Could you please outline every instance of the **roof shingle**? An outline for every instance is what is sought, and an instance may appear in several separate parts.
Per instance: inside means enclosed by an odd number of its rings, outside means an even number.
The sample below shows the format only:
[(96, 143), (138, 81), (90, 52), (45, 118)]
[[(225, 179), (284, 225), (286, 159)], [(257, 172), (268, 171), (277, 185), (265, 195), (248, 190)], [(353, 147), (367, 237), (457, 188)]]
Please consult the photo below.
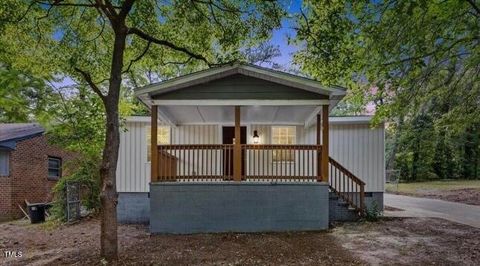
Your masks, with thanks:
[(36, 123), (0, 123), (0, 142), (19, 140), (27, 138), (32, 136), (44, 134), (45, 129)]

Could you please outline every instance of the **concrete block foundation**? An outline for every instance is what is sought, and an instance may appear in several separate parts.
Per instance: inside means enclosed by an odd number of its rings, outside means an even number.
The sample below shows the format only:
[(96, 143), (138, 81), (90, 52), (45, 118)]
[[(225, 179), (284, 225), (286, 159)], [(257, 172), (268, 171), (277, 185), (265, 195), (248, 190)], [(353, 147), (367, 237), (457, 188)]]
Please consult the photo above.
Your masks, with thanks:
[(148, 224), (150, 220), (150, 204), (149, 193), (145, 192), (121, 192), (119, 194), (117, 208), (117, 218), (119, 223), (137, 223)]
[(328, 183), (286, 183), (232, 182), (206, 183), (194, 182), (188, 183), (168, 182), (150, 184), (150, 233), (164, 233), (183, 234), (217, 232), (247, 232), (323, 230), (328, 228), (329, 218), (329, 200)]

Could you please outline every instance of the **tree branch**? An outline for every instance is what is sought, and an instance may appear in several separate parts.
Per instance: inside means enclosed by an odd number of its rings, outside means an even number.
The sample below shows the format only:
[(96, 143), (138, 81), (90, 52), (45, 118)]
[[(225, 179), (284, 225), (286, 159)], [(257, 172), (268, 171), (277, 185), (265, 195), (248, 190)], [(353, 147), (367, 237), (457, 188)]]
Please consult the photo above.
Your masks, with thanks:
[(78, 68), (79, 67), (74, 67), (74, 70), (80, 73), (89, 86), (94, 90), (94, 92), (98, 94), (102, 100), (103, 101), (104, 101), (106, 96), (102, 93), (98, 86), (94, 83), (91, 77), (90, 73), (87, 72)]
[(146, 54), (150, 47), (151, 43), (149, 40), (144, 50), (140, 55), (135, 58), (131, 60), (125, 71), (122, 72), (125, 73), (129, 72), (131, 67), (133, 64), (134, 63), (138, 61)]
[(96, 8), (100, 13), (103, 12), (107, 17), (112, 25), (113, 25), (114, 22), (117, 16), (117, 14), (110, 2), (110, 7), (105, 6), (107, 5), (102, 4), (102, 1), (100, 0), (95, 0), (96, 4)]
[(122, 7), (118, 15), (120, 20), (124, 20), (130, 11), (133, 5), (135, 0), (126, 0), (122, 6)]
[(209, 62), (207, 58), (200, 54), (195, 53), (184, 47), (182, 47), (178, 46), (173, 43), (166, 40), (164, 40), (158, 39), (144, 32), (137, 28), (130, 28), (127, 34), (133, 34), (149, 42), (164, 46), (169, 48), (173, 50), (181, 52), (195, 59), (205, 62), (209, 67), (214, 66), (219, 64), (213, 64)]
[(221, 6), (215, 3), (211, 0), (206, 1), (198, 0), (192, 0), (192, 2), (197, 2), (203, 4), (210, 5), (208, 6), (213, 6), (220, 10), (221, 11), (231, 13), (242, 13), (242, 10), (238, 8), (230, 7)]
[(33, 6), (33, 5), (37, 4), (35, 2), (31, 2), (27, 8), (25, 12), (23, 12), (21, 16), (17, 19), (13, 20), (8, 19), (0, 18), (0, 21), (5, 22), (17, 22), (17, 23), (22, 21), (30, 11)]
[(440, 48), (426, 53), (421, 55), (409, 57), (402, 59), (394, 61), (384, 63), (383, 65), (386, 66), (395, 64), (399, 64), (411, 61), (414, 61), (426, 58), (440, 52), (445, 52), (449, 51), (455, 47), (458, 44), (462, 42), (475, 40), (477, 38), (473, 37), (475, 38), (462, 38), (457, 40), (453, 42), (448, 46), (444, 48)]
[[(64, 6), (83, 7), (93, 7), (97, 8), (103, 6), (105, 6), (97, 2), (96, 4), (90, 4), (72, 3), (64, 3), (64, 0), (54, 0), (53, 2), (37, 1), (39, 0), (33, 2), (41, 5), (58, 6)], [(117, 9), (121, 9), (121, 7), (112, 5), (112, 8)]]
[(474, 8), (476, 12), (480, 15), (480, 7), (473, 1), (475, 0), (467, 0), (468, 3)]

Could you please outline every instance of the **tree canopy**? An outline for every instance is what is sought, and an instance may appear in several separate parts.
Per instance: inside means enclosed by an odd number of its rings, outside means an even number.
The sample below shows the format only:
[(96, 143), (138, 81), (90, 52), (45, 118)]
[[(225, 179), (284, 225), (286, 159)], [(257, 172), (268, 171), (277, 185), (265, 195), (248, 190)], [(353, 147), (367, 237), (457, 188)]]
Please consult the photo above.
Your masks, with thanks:
[(478, 178), (480, 166), (480, 144), (479, 140), (480, 108), (480, 7), (479, 1), (402, 1), (392, 0), (370, 1), (313, 1), (305, 0), (301, 13), (297, 17), (297, 35), (294, 41), (302, 48), (295, 56), (295, 61), (305, 73), (324, 82), (345, 86), (349, 89), (348, 97), (336, 112), (343, 114), (366, 113), (365, 106), (370, 103), (375, 105), (375, 122), (387, 121), (387, 168), (401, 169), (403, 180), (413, 180), (435, 178)]
[(303, 71), (320, 80), (346, 86), (358, 94), (366, 95), (366, 101), (377, 101), (377, 116), (384, 118), (407, 116), (421, 112), (432, 105), (443, 104), (445, 108), (436, 121), (449, 125), (463, 126), (480, 120), (480, 111), (477, 107), (480, 100), (479, 72), (480, 68), (480, 13), (476, 1), (398, 1), (394, 0), (376, 1), (308, 1), (304, 2), (304, 10), (298, 17), (298, 27), (297, 42), (304, 47), (294, 58)]

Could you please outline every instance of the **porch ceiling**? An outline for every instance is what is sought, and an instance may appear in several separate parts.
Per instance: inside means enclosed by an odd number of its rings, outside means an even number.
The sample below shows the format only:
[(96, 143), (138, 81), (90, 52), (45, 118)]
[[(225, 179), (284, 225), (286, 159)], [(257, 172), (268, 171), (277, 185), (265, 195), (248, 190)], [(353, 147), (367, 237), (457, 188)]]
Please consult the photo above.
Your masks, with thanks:
[[(188, 124), (234, 124), (234, 106), (159, 106), (159, 120), (167, 124), (175, 125)], [(318, 113), (318, 106), (241, 106), (241, 123), (248, 124), (280, 124), (303, 125), (309, 121), (314, 114)]]

